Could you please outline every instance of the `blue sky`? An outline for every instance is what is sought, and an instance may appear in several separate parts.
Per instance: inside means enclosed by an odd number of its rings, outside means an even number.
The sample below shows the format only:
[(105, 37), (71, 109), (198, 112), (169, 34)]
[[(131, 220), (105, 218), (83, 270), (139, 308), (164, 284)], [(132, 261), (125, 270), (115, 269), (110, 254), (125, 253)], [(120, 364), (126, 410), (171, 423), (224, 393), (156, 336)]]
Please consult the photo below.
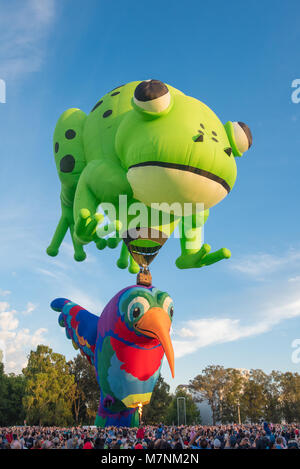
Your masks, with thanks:
[[(57, 315), (49, 309), (50, 300), (58, 296), (66, 296), (97, 313), (120, 288), (133, 283), (134, 277), (116, 267), (117, 251), (107, 250), (99, 252), (92, 245), (87, 248), (88, 260), (81, 264), (73, 262), (70, 240), (67, 236), (58, 258), (48, 258), (45, 252), (59, 217), (59, 184), (52, 153), (52, 133), (60, 113), (70, 107), (78, 107), (88, 112), (104, 93), (122, 83), (151, 78), (160, 79), (203, 101), (213, 109), (223, 122), (242, 120), (250, 126), (255, 141), (251, 150), (237, 161), (238, 177), (234, 190), (226, 199), (213, 209), (205, 228), (205, 239), (214, 250), (224, 246), (233, 251), (231, 259), (203, 269), (179, 271), (174, 263), (179, 251), (179, 240), (170, 239), (153, 264), (152, 271), (155, 285), (169, 292), (175, 303), (173, 337), (176, 353), (176, 376), (172, 386), (186, 382), (209, 364), (220, 364), (228, 367), (274, 369), (300, 371), (300, 364), (291, 363), (292, 341), (300, 336), (300, 222), (299, 218), (300, 128), (300, 106), (291, 101), (291, 82), (300, 76), (300, 56), (299, 1), (254, 1), (241, 5), (239, 1), (187, 2), (97, 1), (13, 0), (9, 2), (0, 1), (0, 78), (5, 80), (7, 88), (6, 104), (0, 104), (0, 150), (2, 166), (0, 173), (0, 342), (5, 349), (7, 371), (20, 370), (30, 349), (42, 341), (71, 358), (75, 353), (57, 323)], [(165, 363), (162, 374), (171, 383), (170, 373)]]

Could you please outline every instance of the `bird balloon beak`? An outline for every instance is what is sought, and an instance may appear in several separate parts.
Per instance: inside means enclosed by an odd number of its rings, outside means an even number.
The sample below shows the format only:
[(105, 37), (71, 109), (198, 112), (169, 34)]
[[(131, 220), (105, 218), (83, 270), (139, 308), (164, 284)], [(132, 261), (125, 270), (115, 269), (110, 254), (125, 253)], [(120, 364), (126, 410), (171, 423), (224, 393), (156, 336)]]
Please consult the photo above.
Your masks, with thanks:
[(174, 352), (170, 336), (171, 319), (170, 318), (166, 311), (159, 307), (154, 307), (149, 309), (135, 325), (136, 329), (145, 335), (149, 337), (155, 338), (159, 340), (163, 348), (169, 364), (172, 376), (174, 379)]

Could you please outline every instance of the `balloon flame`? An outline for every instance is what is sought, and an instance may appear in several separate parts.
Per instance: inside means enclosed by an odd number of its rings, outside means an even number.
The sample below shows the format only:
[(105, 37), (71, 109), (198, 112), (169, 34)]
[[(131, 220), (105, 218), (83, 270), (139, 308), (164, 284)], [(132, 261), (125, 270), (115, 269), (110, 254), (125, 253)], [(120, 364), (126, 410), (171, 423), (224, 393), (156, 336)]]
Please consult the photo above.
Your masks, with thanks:
[(138, 410), (140, 422), (141, 422), (142, 419), (143, 405), (140, 401), (140, 403), (138, 403)]

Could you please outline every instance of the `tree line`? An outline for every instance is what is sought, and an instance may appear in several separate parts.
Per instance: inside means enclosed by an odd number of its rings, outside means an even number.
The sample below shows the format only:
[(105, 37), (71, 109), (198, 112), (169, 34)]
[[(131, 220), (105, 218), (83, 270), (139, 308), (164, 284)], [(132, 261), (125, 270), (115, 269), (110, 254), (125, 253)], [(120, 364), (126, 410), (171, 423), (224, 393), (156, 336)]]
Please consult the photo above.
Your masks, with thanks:
[(63, 426), (83, 423), (92, 424), (96, 414), (99, 392), (94, 371), (85, 358), (79, 354), (71, 361), (67, 362), (65, 356), (53, 352), (51, 348), (39, 344), (36, 350), (30, 352), (27, 365), (19, 375), (13, 374), (5, 374), (3, 364), (0, 362), (0, 426), (21, 425), (25, 422), (29, 425), (54, 425)]
[[(269, 375), (260, 369), (242, 370), (211, 365), (207, 367), (187, 384), (178, 386), (174, 393), (170, 393), (170, 387), (161, 376), (157, 382), (153, 392), (150, 404), (143, 407), (143, 420), (145, 424), (177, 424), (177, 410), (178, 398), (185, 397), (186, 425), (201, 423), (201, 418), (198, 403), (206, 401), (211, 408), (213, 424), (219, 423), (257, 422), (263, 419), (272, 422), (300, 422), (300, 377), (299, 373), (273, 371)], [(5, 373), (3, 365), (0, 361), (0, 426), (21, 425), (25, 422), (29, 425), (54, 425), (59, 426), (93, 424), (97, 411), (99, 399), (99, 388), (96, 379), (94, 369), (80, 353), (72, 361), (67, 361), (63, 355), (56, 353), (50, 348), (44, 345), (38, 345), (36, 350), (30, 352), (27, 365), (19, 375)], [(181, 412), (180, 424), (184, 423)]]
[[(67, 362), (66, 358), (61, 354), (56, 353), (50, 348), (44, 345), (38, 345), (36, 350), (30, 352), (27, 365), (20, 375), (10, 374), (5, 374), (3, 365), (0, 361), (0, 426), (20, 425), (24, 424), (50, 426), (88, 425), (94, 423), (98, 407), (100, 393), (94, 370), (85, 357), (79, 354), (72, 360)], [(160, 377), (155, 387), (150, 404), (143, 409), (143, 420), (146, 424), (165, 423), (177, 423), (177, 397), (186, 396), (186, 407), (187, 423), (200, 423), (200, 415), (196, 404), (192, 397), (187, 391), (178, 389), (174, 395), (170, 393), (170, 386)]]
[(283, 421), (289, 423), (300, 422), (300, 377), (299, 373), (272, 371), (269, 375), (260, 369), (242, 370), (211, 365), (206, 368), (186, 385), (180, 387), (190, 392), (196, 401), (201, 402), (205, 399), (211, 407), (213, 424), (217, 422), (225, 423), (238, 422), (258, 422), (263, 419), (270, 422), (279, 423)]

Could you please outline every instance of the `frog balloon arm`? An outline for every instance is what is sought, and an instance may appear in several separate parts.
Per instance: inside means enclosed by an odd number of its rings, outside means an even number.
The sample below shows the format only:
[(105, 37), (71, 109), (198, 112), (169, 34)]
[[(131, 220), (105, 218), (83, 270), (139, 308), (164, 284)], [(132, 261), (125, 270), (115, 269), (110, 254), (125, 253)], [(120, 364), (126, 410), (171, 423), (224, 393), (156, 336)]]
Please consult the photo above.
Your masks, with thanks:
[(231, 254), (229, 250), (225, 248), (222, 248), (215, 252), (210, 253), (212, 247), (208, 244), (202, 244), (202, 228), (208, 217), (210, 211), (206, 210), (200, 217), (198, 216), (187, 217), (181, 221), (181, 236), (180, 240), (181, 246), (181, 256), (176, 261), (176, 266), (181, 269), (194, 268), (199, 268), (213, 264), (223, 259), (230, 258)]
[(198, 268), (210, 265), (215, 263), (221, 260), (226, 259), (231, 257), (231, 253), (227, 248), (222, 248), (217, 251), (210, 253), (211, 247), (207, 244), (203, 244), (199, 251), (195, 253), (189, 254), (184, 254), (179, 257), (176, 261), (176, 266), (181, 269), (194, 268)]

